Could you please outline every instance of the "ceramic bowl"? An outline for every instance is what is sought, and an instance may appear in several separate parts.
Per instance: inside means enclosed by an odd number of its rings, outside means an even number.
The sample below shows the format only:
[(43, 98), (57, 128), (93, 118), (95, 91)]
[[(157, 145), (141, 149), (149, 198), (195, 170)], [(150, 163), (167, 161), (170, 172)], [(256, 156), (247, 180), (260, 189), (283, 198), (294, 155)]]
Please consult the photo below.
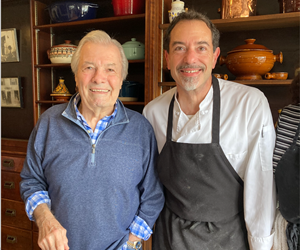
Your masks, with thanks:
[(288, 77), (288, 72), (273, 72), (271, 73), (266, 73), (265, 75), (265, 79), (269, 79), (282, 80), (286, 80)]
[(64, 1), (62, 2), (58, 2), (50, 4), (50, 5), (45, 9), (49, 11), (50, 18), (52, 22), (56, 23), (61, 22), (66, 22), (84, 20), (93, 19), (96, 17), (98, 5), (93, 3), (83, 2)]
[(65, 43), (63, 44), (52, 46), (51, 49), (47, 50), (48, 58), (50, 59), (51, 63), (71, 63), (71, 59), (77, 48), (77, 46), (72, 44), (70, 40), (65, 40)]
[(145, 57), (145, 47), (143, 43), (136, 41), (136, 38), (132, 38), (130, 39), (132, 40), (127, 42), (122, 45), (125, 55), (128, 60), (135, 60), (144, 59)]
[(226, 74), (213, 73), (213, 75), (217, 78), (221, 79), (228, 80), (228, 75)]
[(254, 44), (255, 39), (245, 39), (246, 44), (237, 47), (231, 51), (227, 53), (227, 57), (221, 56), (219, 60), (220, 65), (226, 64), (229, 71), (236, 76), (236, 79), (245, 80), (258, 80), (262, 79), (262, 76), (269, 72), (273, 67), (276, 61), (282, 63), (283, 59), (282, 51), (278, 55), (274, 55), (272, 50), (267, 49), (266, 47), (262, 45)]

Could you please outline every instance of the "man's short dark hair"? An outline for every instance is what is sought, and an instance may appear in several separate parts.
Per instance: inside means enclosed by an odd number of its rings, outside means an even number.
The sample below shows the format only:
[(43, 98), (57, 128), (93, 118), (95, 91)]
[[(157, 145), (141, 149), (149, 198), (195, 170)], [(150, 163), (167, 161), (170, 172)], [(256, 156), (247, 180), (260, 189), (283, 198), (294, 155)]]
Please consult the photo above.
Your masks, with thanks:
[(194, 10), (189, 10), (188, 12), (184, 12), (180, 14), (176, 17), (174, 19), (171, 23), (167, 29), (164, 34), (163, 48), (169, 53), (170, 36), (171, 32), (176, 25), (181, 21), (186, 20), (196, 20), (203, 21), (211, 31), (212, 35), (213, 51), (215, 51), (217, 47), (219, 47), (220, 32), (210, 20), (207, 16)]

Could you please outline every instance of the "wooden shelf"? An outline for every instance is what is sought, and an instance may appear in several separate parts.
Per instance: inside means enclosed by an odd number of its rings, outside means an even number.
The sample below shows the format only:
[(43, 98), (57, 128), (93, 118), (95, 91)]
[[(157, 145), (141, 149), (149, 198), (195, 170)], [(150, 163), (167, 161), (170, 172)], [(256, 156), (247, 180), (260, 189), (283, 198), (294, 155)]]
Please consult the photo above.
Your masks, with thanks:
[(233, 80), (233, 81), (241, 84), (250, 85), (290, 85), (292, 81), (292, 79), (289, 79), (285, 80)]
[[(282, 85), (290, 85), (292, 81), (292, 79), (289, 79), (285, 80), (232, 80), (235, 82), (246, 85)], [(176, 83), (174, 82), (159, 82), (158, 85), (160, 87), (172, 87), (176, 86)]]
[[(265, 15), (253, 16), (244, 18), (222, 19), (217, 19), (211, 20), (216, 26), (220, 32), (233, 32), (237, 31), (256, 30), (273, 29), (278, 28), (295, 27), (299, 27), (300, 23), (300, 12), (293, 12), (289, 13), (281, 13), (277, 14)], [(160, 29), (164, 30), (168, 28), (169, 24), (160, 24)]]
[(48, 100), (39, 100), (35, 102), (38, 104), (57, 104), (66, 103), (69, 101), (62, 101)]
[(125, 105), (145, 105), (145, 103), (143, 102), (135, 102), (123, 101), (122, 103)]

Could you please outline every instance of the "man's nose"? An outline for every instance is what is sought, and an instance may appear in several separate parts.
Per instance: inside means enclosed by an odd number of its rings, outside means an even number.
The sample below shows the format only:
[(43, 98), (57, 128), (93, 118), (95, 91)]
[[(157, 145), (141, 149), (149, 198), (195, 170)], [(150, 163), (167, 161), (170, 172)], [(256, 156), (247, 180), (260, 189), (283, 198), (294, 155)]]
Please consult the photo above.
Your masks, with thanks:
[(191, 49), (187, 49), (184, 57), (184, 62), (188, 64), (194, 64), (197, 60), (197, 54), (195, 50)]
[(99, 68), (97, 69), (96, 69), (93, 76), (92, 81), (96, 83), (100, 83), (105, 82), (107, 78), (107, 74), (106, 74), (105, 70), (104, 70), (100, 68)]

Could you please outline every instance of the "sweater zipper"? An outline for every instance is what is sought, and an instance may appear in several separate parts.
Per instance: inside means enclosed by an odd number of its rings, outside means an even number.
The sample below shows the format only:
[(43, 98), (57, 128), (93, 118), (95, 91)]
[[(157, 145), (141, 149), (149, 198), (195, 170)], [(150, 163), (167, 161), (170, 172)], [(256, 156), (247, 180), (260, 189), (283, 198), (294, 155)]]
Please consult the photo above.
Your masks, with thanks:
[(92, 149), (91, 158), (91, 162), (93, 166), (95, 163), (95, 150), (96, 144), (92, 144)]

